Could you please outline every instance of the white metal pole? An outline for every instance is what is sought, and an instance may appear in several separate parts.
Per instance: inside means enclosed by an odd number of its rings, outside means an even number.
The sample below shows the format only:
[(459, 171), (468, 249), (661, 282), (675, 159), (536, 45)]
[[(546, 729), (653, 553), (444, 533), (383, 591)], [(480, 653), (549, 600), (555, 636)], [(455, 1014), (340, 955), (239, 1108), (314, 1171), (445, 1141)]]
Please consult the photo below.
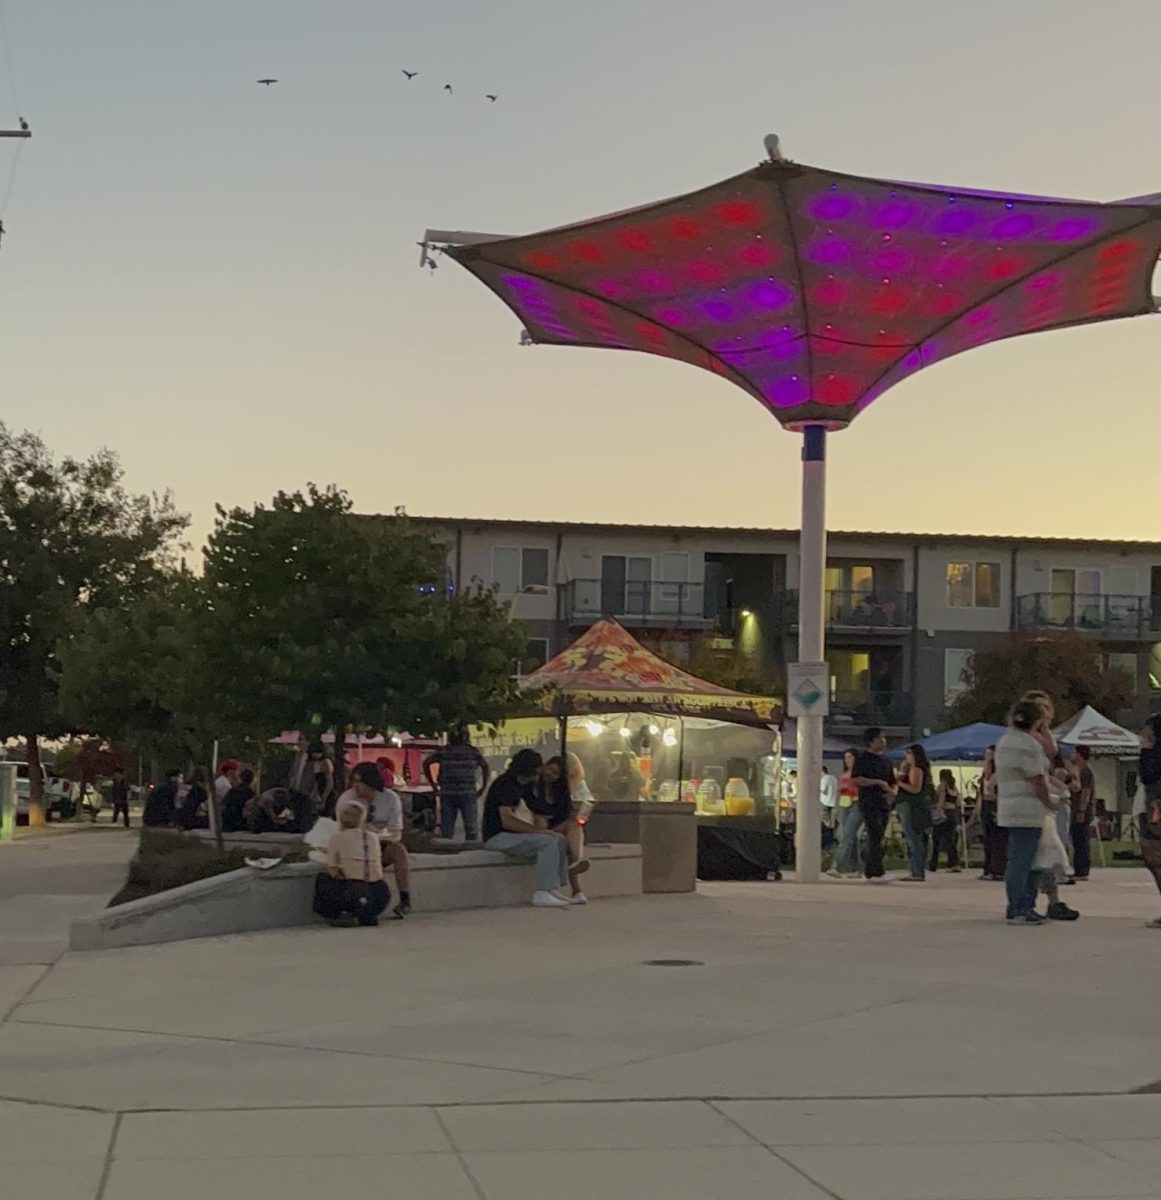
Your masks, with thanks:
[[(826, 556), (826, 523), (825, 516), (826, 482), (825, 466), (826, 428), (820, 425), (810, 425), (803, 430), (802, 513), (799, 558), (799, 663), (822, 663), (825, 659), (824, 590)], [(823, 715), (803, 715), (797, 719), (797, 760), (799, 784), (796, 819), (796, 877), (799, 882), (819, 882), (821, 865), (820, 787), (823, 750)]]

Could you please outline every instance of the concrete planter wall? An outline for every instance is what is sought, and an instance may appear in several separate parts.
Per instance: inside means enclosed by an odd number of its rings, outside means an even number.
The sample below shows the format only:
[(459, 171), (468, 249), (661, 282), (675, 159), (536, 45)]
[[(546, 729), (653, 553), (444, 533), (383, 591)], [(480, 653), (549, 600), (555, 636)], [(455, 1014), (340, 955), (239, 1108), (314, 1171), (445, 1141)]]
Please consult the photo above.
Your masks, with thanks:
[[(307, 925), (317, 921), (312, 912), (314, 882), (320, 868), (309, 862), (260, 871), (245, 868), (81, 917), (72, 922), (69, 947), (74, 950), (103, 949)], [(412, 902), (415, 913), (527, 905), (535, 888), (534, 867), (494, 852), (479, 850), (447, 855), (412, 855)], [(593, 867), (584, 877), (585, 892), (593, 899), (642, 894), (642, 851), (638, 845), (589, 845), (587, 852)], [(388, 873), (389, 884), (395, 892), (393, 877)]]
[(643, 886), (646, 893), (693, 892), (696, 888), (697, 854), (697, 830), (694, 806), (690, 804), (634, 801), (602, 801), (594, 807), (586, 832), (596, 841), (640, 845), (642, 856)]

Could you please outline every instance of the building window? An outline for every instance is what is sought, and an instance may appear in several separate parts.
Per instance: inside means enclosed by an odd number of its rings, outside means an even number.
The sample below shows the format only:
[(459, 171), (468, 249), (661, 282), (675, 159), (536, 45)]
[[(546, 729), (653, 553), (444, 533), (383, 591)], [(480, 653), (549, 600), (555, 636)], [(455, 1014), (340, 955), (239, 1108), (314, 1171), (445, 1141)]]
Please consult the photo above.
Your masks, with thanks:
[(965, 649), (945, 649), (945, 705), (950, 706), (968, 690), (968, 674), (973, 652)]
[(531, 638), (527, 640), (524, 659), (524, 673), (530, 673), (545, 665), (548, 660), (548, 638)]
[(1000, 564), (992, 562), (952, 562), (947, 564), (947, 605), (952, 608), (1000, 608)]
[(514, 595), (520, 593), (548, 594), (549, 554), (548, 549), (497, 547), (492, 550), (492, 581), (501, 595)]

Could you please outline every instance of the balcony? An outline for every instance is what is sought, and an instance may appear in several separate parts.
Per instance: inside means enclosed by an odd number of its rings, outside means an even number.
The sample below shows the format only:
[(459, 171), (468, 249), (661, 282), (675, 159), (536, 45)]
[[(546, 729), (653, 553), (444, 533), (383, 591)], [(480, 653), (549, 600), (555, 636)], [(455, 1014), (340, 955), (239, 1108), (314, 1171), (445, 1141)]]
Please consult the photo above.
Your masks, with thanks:
[(833, 730), (859, 731), (872, 726), (911, 729), (914, 712), (914, 698), (909, 694), (893, 690), (839, 690), (832, 695), (828, 723)]
[(707, 614), (707, 597), (704, 583), (628, 582), (620, 586), (610, 586), (599, 580), (574, 580), (558, 587), (558, 617), (572, 626), (586, 626), (608, 615), (632, 626), (658, 628), (711, 629), (715, 624), (715, 617)]
[[(909, 632), (913, 627), (913, 593), (897, 591), (869, 593), (864, 591), (828, 591), (825, 596), (824, 613), (827, 629), (833, 631), (884, 634), (899, 634)], [(788, 591), (782, 594), (782, 609), (786, 626), (791, 629), (798, 629), (798, 592)]]
[(1161, 600), (1148, 596), (1117, 595), (1099, 596), (1080, 596), (1037, 593), (1017, 597), (1017, 627), (1024, 630), (1073, 630), (1110, 640), (1133, 640), (1152, 641), (1161, 640)]

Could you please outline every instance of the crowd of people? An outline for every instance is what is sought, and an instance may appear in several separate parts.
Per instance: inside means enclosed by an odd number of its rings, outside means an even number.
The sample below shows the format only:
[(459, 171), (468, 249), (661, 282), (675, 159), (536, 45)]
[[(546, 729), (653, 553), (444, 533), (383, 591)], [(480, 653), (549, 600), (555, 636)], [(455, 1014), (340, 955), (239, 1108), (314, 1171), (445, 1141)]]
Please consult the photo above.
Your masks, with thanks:
[[(535, 750), (518, 750), (505, 771), (492, 780), (487, 763), (462, 732), (457, 730), (423, 768), (438, 799), (441, 833), (450, 841), (460, 820), (468, 844), (481, 835), (483, 848), (536, 864), (536, 886), (530, 902), (540, 908), (567, 908), (588, 903), (579, 879), (591, 866), (584, 854), (584, 823), (593, 805), (580, 760), (573, 753), (544, 760)], [(410, 911), (409, 870), (403, 839), (402, 803), (374, 764), (360, 764), (352, 770), (352, 787), (336, 799), (337, 828), (324, 850), (326, 870), (316, 884), (315, 911), (333, 924), (376, 925), (391, 901), (384, 869), (394, 869), (401, 902), (391, 911), (397, 919)], [(477, 829), (480, 796), (484, 795), (481, 831)]]
[[(867, 729), (862, 752), (846, 751), (841, 776), (830, 786), (823, 779), (824, 809), (831, 811), (836, 834), (832, 877), (920, 883), (944, 861), (949, 872), (961, 871), (960, 846), (980, 834), (985, 851), (981, 880), (1006, 882), (1008, 920), (1027, 924), (1077, 920), (1080, 913), (1062, 900), (1059, 888), (1088, 880), (1091, 866), (1090, 837), (1097, 806), (1090, 748), (1080, 744), (1066, 758), (1053, 736), (1054, 705), (1048, 694), (1033, 690), (1012, 705), (1005, 736), (987, 750), (975, 805), (968, 819), (953, 771), (943, 769), (936, 773), (921, 744), (908, 745), (898, 767), (885, 755), (886, 741), (880, 728)], [(1157, 846), (1152, 848), (1145, 822), (1140, 825), (1142, 853), (1161, 889), (1161, 731), (1148, 727), (1142, 736), (1142, 790), (1150, 788), (1149, 770), (1154, 769), (1157, 795)], [(907, 874), (888, 877), (883, 862), (885, 840), (892, 817), (897, 820), (906, 852)], [(1040, 893), (1048, 900), (1043, 915), (1035, 909)]]

